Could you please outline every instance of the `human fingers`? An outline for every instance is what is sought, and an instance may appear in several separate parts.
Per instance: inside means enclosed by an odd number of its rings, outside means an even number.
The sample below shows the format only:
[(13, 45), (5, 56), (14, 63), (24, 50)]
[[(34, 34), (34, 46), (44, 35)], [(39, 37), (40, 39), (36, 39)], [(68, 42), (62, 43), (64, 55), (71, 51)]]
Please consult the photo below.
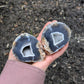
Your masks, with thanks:
[(34, 66), (41, 69), (41, 70), (46, 71), (46, 70), (51, 63), (60, 56), (61, 56), (68, 47), (68, 43), (69, 44), (68, 42), (64, 47), (54, 54), (52, 55), (46, 56), (44, 60), (43, 61), (34, 63), (33, 66)]
[(69, 42), (64, 46), (64, 47), (57, 52), (49, 56), (50, 58), (48, 59), (51, 59), (47, 61), (50, 61), (50, 64), (52, 62), (63, 54), (66, 50), (68, 48)]
[(12, 48), (9, 53), (8, 61), (9, 60), (17, 60), (12, 51)]

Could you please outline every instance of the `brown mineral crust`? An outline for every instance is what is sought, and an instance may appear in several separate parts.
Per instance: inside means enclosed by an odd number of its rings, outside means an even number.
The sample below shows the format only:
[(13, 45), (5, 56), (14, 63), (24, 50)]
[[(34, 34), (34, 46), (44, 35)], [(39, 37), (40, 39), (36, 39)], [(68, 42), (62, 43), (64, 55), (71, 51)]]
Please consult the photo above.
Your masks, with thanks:
[(38, 49), (40, 53), (41, 60), (43, 60), (45, 57), (45, 52), (43, 50), (42, 46), (40, 42), (39, 41), (36, 45), (36, 46)]
[(51, 53), (53, 53), (51, 49), (49, 47), (49, 42), (45, 39), (47, 38), (43, 37), (42, 38), (41, 42), (43, 47), (46, 52), (48, 52), (48, 54)]
[(43, 48), (43, 52), (44, 51), (46, 55), (52, 55), (50, 53)]
[(57, 20), (56, 22), (54, 22), (50, 25), (53, 26), (58, 26)]
[(14, 40), (13, 44), (13, 48), (16, 44), (16, 43)]

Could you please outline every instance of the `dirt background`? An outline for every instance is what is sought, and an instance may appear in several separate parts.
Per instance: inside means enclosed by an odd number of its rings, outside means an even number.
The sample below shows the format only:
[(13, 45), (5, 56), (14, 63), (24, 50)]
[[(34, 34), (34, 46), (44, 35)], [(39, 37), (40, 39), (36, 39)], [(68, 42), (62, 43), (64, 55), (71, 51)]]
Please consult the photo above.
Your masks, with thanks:
[(16, 37), (16, 36), (20, 34), (20, 33), (27, 32), (35, 36), (37, 36), (46, 22), (54, 20), (60, 21), (66, 23), (72, 30), (72, 36), (71, 38), (69, 47), (67, 51), (59, 58), (52, 63), (49, 67), (46, 72), (46, 77), (45, 84), (84, 84), (84, 0), (0, 0), (0, 72), (1, 72), (6, 62), (8, 57), (8, 53), (11, 48), (12, 43)]

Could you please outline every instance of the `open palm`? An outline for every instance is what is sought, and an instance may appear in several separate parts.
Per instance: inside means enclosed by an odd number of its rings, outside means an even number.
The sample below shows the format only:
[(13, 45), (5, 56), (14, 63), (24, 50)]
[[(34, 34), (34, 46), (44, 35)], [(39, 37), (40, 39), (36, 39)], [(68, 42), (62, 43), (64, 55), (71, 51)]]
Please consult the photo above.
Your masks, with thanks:
[[(57, 52), (51, 55), (46, 56), (44, 60), (42, 61), (33, 63), (32, 65), (36, 67), (42, 69), (40, 70), (46, 71), (46, 70), (51, 63), (56, 59), (62, 55), (68, 47), (68, 43), (69, 44), (68, 42), (64, 47)], [(55, 19), (54, 21), (46, 23), (42, 30), (37, 38), (38, 41), (42, 41), (41, 40), (42, 33), (45, 28), (48, 24), (52, 24), (51, 23), (56, 21)], [(10, 50), (9, 56), (8, 60), (17, 60), (18, 61), (14, 55), (13, 54), (12, 50)]]

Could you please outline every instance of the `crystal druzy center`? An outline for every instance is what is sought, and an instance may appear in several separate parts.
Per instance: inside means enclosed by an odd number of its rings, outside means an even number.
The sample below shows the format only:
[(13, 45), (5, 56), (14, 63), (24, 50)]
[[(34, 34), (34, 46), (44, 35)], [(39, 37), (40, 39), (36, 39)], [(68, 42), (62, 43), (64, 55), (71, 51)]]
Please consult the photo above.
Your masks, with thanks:
[(23, 55), (23, 57), (34, 57), (35, 56), (32, 50), (31, 43), (27, 43), (29, 44), (24, 45), (21, 50), (21, 51)]
[(63, 33), (58, 32), (55, 32), (51, 33), (51, 34), (53, 41), (53, 43), (55, 46), (60, 43), (64, 40), (64, 36)]

